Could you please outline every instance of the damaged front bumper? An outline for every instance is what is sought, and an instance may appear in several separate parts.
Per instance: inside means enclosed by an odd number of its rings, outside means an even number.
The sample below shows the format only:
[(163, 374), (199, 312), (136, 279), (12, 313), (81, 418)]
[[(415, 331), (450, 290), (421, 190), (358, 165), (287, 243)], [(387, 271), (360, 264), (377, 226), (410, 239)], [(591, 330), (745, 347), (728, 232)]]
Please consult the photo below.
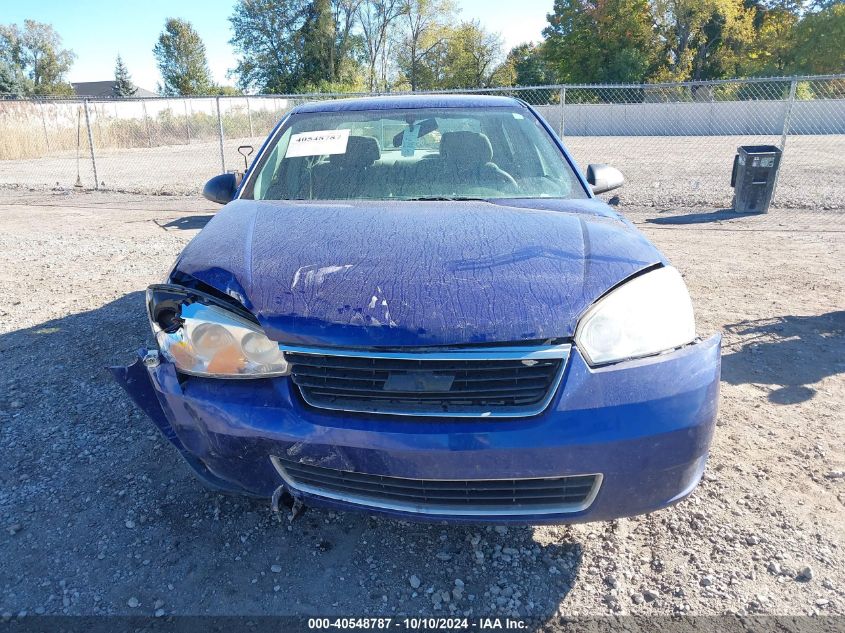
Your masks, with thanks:
[[(212, 489), (268, 498), (282, 486), (296, 499), (310, 505), (371, 512), (400, 517), (465, 522), (536, 523), (569, 523), (610, 519), (652, 511), (681, 500), (693, 490), (702, 475), (716, 419), (720, 368), (720, 336), (716, 336), (667, 354), (591, 369), (574, 347), (560, 385), (549, 407), (541, 415), (519, 419), (408, 418), (315, 410), (304, 403), (288, 377), (231, 381), (180, 375), (170, 362), (144, 364), (142, 357), (128, 367), (112, 369), (114, 376), (180, 453), (202, 481)], [(411, 508), (322, 493), (309, 486), (299, 487), (279, 469), (279, 458), (295, 464), (408, 480), (496, 480), (598, 475), (597, 484), (587, 503), (557, 511), (507, 513), (427, 511), (424, 502)]]

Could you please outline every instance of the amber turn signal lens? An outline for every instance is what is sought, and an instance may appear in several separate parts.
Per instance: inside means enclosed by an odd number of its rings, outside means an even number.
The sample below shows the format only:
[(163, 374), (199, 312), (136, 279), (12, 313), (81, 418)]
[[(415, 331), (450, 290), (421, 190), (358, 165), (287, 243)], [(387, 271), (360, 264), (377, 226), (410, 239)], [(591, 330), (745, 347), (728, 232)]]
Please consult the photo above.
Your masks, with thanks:
[(236, 374), (245, 366), (245, 361), (239, 349), (235, 345), (230, 345), (219, 350), (208, 364), (207, 369), (208, 373), (231, 374)]

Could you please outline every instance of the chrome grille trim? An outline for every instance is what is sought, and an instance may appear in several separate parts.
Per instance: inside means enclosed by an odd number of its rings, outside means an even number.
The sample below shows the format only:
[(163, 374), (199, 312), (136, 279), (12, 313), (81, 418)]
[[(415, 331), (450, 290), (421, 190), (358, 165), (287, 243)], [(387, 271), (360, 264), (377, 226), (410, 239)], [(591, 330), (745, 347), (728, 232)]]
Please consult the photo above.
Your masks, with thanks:
[[(556, 477), (491, 479), (477, 480), (434, 479), (424, 480), (402, 477), (370, 475), (371, 477), (399, 482), (465, 482), (470, 485), (473, 481), (488, 483), (497, 481), (536, 482), (547, 480), (551, 482), (568, 478), (582, 478), (591, 477), (593, 481), (592, 486), (582, 501), (575, 503), (549, 504), (527, 504), (520, 506), (515, 503), (496, 505), (467, 504), (461, 505), (449, 505), (428, 503), (410, 499), (406, 501), (379, 498), (375, 495), (359, 494), (312, 485), (298, 480), (285, 468), (284, 461), (276, 456), (270, 456), (271, 462), (286, 485), (294, 494), (298, 492), (362, 507), (429, 515), (467, 517), (504, 516), (535, 516), (576, 513), (588, 509), (594, 501), (601, 487), (604, 476), (600, 473)], [(368, 476), (364, 473), (319, 467), (339, 473), (345, 473)]]
[(509, 360), (552, 359), (566, 359), (570, 353), (571, 344), (565, 344), (538, 346), (487, 346), (456, 348), (415, 348), (416, 351), (384, 351), (341, 348), (322, 348), (279, 345), (283, 351), (292, 353), (360, 358), (377, 358), (405, 360)]
[[(298, 390), (305, 402), (314, 408), (344, 412), (421, 417), (480, 418), (511, 418), (528, 417), (540, 414), (548, 407), (558, 390), (571, 349), (571, 344), (538, 346), (506, 346), (494, 347), (486, 346), (459, 348), (417, 348), (412, 351), (379, 351), (333, 348), (316, 348), (281, 345), (281, 349), (287, 354), (309, 355), (325, 357), (430, 362), (460, 362), (558, 360), (559, 364), (543, 397), (530, 405), (521, 404), (513, 406), (496, 405), (482, 408), (471, 406), (456, 407), (442, 411), (406, 405), (388, 405), (384, 400), (413, 400), (413, 396), (388, 398), (392, 392), (386, 391), (384, 397), (367, 400), (363, 397), (358, 401), (340, 404), (308, 396), (308, 388), (297, 384)], [(292, 377), (295, 383), (297, 379), (296, 363), (292, 363)], [(454, 392), (454, 400), (471, 399), (470, 397), (461, 398), (461, 392)], [(420, 392), (420, 401), (425, 400), (426, 392)]]

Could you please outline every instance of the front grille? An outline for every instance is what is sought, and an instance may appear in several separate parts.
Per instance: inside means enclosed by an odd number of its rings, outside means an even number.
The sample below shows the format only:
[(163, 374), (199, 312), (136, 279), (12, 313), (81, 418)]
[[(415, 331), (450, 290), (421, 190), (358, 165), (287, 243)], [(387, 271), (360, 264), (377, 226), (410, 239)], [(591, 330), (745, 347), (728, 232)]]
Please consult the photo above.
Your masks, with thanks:
[(486, 515), (546, 514), (579, 511), (588, 508), (597, 492), (602, 477), (598, 474), (545, 478), (487, 480), (437, 480), (411, 479), (369, 474), (334, 469), (273, 457), (272, 461), (287, 484), (295, 490), (358, 505), (420, 513), (481, 516)]
[(306, 403), (318, 408), (356, 412), (404, 415), (474, 417), (518, 417), (537, 414), (546, 408), (559, 382), (569, 345), (538, 348), (474, 349), (470, 352), (433, 353), (425, 352), (399, 354), (331, 351), (286, 351), (286, 357), (292, 366), (292, 378)]

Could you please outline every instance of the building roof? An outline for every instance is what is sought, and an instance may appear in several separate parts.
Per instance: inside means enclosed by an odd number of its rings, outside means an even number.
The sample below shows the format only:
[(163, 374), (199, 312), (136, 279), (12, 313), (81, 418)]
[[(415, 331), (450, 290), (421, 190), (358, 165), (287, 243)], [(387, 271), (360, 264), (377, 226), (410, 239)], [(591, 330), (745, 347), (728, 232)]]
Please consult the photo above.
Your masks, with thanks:
[(400, 109), (435, 108), (492, 107), (523, 107), (522, 103), (516, 99), (510, 97), (472, 94), (405, 94), (401, 95), (379, 96), (345, 99), (317, 101), (304, 104), (296, 108), (295, 112), (328, 112)]
[[(107, 80), (109, 81), (77, 82), (71, 84), (77, 96), (83, 97), (102, 98), (110, 98), (115, 97), (114, 90), (115, 80)], [(132, 97), (154, 97), (159, 95), (143, 88), (138, 87), (136, 92)]]

